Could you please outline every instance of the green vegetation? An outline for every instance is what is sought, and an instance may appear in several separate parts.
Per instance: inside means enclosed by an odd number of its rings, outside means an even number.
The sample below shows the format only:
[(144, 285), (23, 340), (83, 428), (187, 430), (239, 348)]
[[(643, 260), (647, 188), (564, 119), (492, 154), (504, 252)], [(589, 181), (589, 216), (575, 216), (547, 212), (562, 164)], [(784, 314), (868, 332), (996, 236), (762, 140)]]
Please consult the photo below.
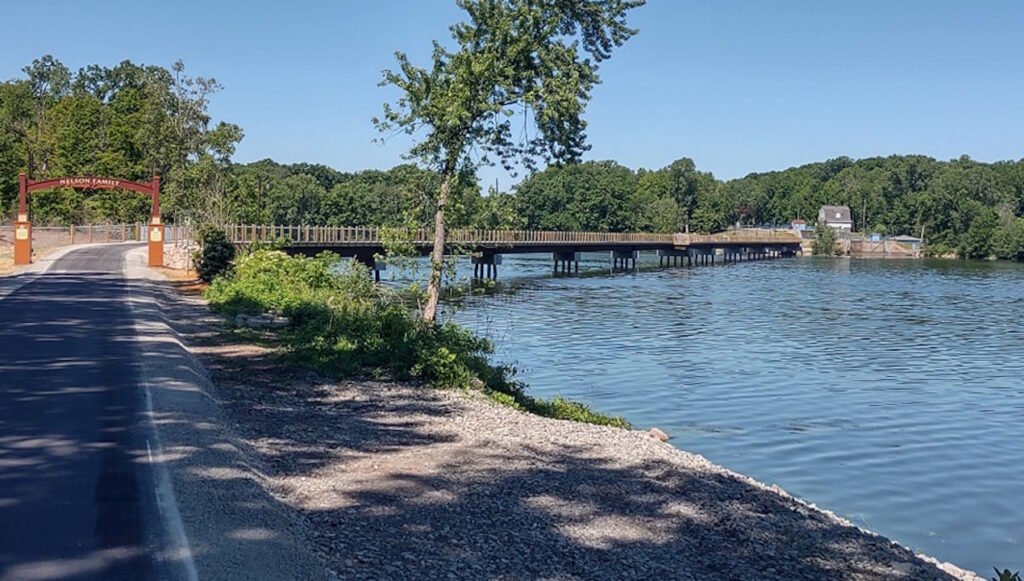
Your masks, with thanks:
[[(426, 301), (421, 313), (427, 322), (435, 321), (444, 268), (447, 220), (446, 211), (453, 186), (479, 165), (491, 163), (490, 156), (511, 170), (517, 162), (534, 169), (536, 162), (577, 162), (586, 150), (583, 113), (594, 87), (598, 84), (597, 65), (637, 32), (626, 26), (627, 12), (645, 3), (641, 0), (455, 0), (469, 20), (452, 26), (450, 32), (457, 49), (453, 53), (435, 40), (430, 68), (415, 67), (404, 53), (396, 53), (398, 71), (385, 70), (381, 84), (394, 86), (402, 92), (395, 105), (385, 104), (383, 118), (373, 120), (382, 133), (402, 132), (419, 138), (409, 154), (440, 177), (433, 222), (434, 239)], [(535, 126), (531, 136), (527, 136), (526, 124)]]
[[(0, 207), (7, 216), (15, 209), (18, 192), (18, 172), (25, 171), (35, 180), (76, 174), (104, 176), (147, 182), (156, 174), (162, 175), (162, 207), (168, 218), (188, 215), (203, 223), (225, 217), (224, 195), (231, 155), (243, 133), (238, 126), (223, 122), (213, 125), (208, 112), (209, 98), (221, 88), (214, 79), (186, 76), (182, 62), (175, 63), (170, 70), (157, 66), (145, 66), (125, 61), (111, 68), (91, 65), (74, 73), (48, 54), (23, 69), (24, 77), (0, 83)], [(148, 197), (110, 190), (86, 191), (59, 189), (32, 195), (33, 220), (39, 225), (145, 221), (151, 203)]]
[(216, 277), (227, 271), (235, 257), (235, 247), (229, 240), (223, 229), (207, 225), (200, 229), (199, 235), (200, 239), (200, 250), (196, 252), (194, 260), (199, 278), (205, 282), (211, 282)]
[(1021, 581), (1020, 572), (1011, 572), (1008, 568), (1001, 571), (997, 568), (994, 569), (998, 577), (993, 577), (992, 581)]
[(836, 256), (838, 253), (836, 232), (823, 221), (819, 220), (815, 227), (815, 237), (812, 243), (812, 253), (816, 256)]
[[(458, 66), (478, 66), (488, 59), (509, 58), (517, 49), (544, 48), (531, 58), (557, 58), (571, 37), (547, 34), (560, 18), (596, 50), (610, 49), (633, 33), (621, 21), (633, 2), (602, 3), (581, 34), (577, 17), (545, 13), (559, 2), (502, 4), (500, 13), (480, 13), (481, 2), (464, 2), (472, 22), (455, 27), (457, 52), (440, 49), (430, 70), (417, 68), (400, 58), (400, 70), (385, 79), (430, 102), (418, 100), (415, 112), (401, 99), (380, 124), (425, 134), (413, 153), (423, 167), (407, 164), (390, 169), (343, 173), (319, 164), (282, 165), (269, 160), (237, 165), (230, 160), (243, 131), (235, 125), (211, 121), (208, 104), (220, 87), (213, 79), (187, 76), (180, 61), (168, 69), (125, 61), (111, 68), (91, 65), (74, 73), (48, 55), (25, 67), (23, 77), (0, 83), (0, 212), (9, 217), (16, 209), (18, 171), (28, 171), (36, 180), (70, 174), (104, 175), (144, 181), (161, 173), (166, 221), (434, 227), (439, 193), (448, 176), (443, 216), (446, 227), (673, 232), (710, 232), (734, 225), (785, 224), (795, 217), (815, 216), (823, 204), (849, 205), (858, 231), (925, 237), (929, 254), (1024, 260), (1024, 160), (982, 163), (965, 156), (948, 162), (912, 155), (853, 160), (844, 157), (722, 182), (685, 157), (657, 170), (627, 168), (613, 161), (577, 162), (582, 152), (583, 106), (597, 78), (590, 65), (571, 60), (559, 65), (580, 73), (578, 96), (567, 85), (542, 82), (554, 70), (535, 71), (524, 64), (483, 77), (463, 75)], [(149, 202), (145, 197), (120, 192), (61, 190), (37, 193), (32, 200), (33, 219), (38, 225), (146, 220)], [(531, 173), (509, 191), (480, 191), (474, 171), (484, 159), (469, 160), (470, 149), (504, 162), (555, 161), (553, 165)], [(480, 23), (500, 16), (505, 27), (513, 16), (529, 18), (546, 32), (522, 45), (509, 46)], [(535, 140), (521, 144), (507, 135), (510, 102), (546, 111)], [(418, 124), (419, 116), (449, 105), (454, 118), (474, 120), (469, 133)]]
[(288, 317), (291, 324), (278, 335), (288, 348), (288, 361), (333, 376), (368, 376), (401, 380), (418, 380), (435, 387), (467, 389), (474, 385), (499, 402), (544, 416), (628, 428), (626, 420), (601, 415), (578, 403), (560, 399), (546, 401), (528, 396), (522, 383), (512, 380), (513, 369), (490, 364), (491, 343), (450, 322), (430, 324), (414, 314), (395, 293), (373, 283), (365, 267), (354, 261), (344, 261), (328, 252), (314, 258), (291, 257), (281, 251), (260, 249), (238, 257), (231, 269), (215, 279), (205, 294), (214, 310), (227, 314), (252, 314), (273, 313)]

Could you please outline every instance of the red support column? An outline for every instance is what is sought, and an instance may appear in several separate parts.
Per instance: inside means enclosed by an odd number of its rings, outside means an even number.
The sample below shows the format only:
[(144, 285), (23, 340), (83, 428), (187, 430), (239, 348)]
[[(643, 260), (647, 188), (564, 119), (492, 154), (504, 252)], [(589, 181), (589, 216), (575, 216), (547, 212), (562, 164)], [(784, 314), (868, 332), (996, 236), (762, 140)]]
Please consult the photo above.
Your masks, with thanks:
[(151, 222), (148, 228), (148, 265), (151, 267), (162, 267), (164, 263), (164, 227), (160, 216), (159, 197), (160, 177), (155, 175), (151, 185), (152, 191), (151, 193), (153, 201), (151, 218)]
[(25, 173), (19, 173), (19, 206), (18, 217), (14, 224), (14, 232), (15, 236), (14, 245), (14, 263), (17, 265), (26, 265), (30, 264), (32, 259), (31, 230), (31, 224), (28, 219), (26, 197), (27, 199), (27, 177)]

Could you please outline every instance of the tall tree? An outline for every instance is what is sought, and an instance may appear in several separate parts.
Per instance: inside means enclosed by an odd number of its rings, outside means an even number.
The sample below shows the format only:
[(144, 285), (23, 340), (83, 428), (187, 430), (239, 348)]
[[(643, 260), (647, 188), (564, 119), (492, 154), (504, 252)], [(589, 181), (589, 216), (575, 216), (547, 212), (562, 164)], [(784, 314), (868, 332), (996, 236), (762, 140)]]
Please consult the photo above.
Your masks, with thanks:
[[(422, 137), (409, 153), (440, 173), (441, 181), (436, 201), (431, 268), (423, 319), (434, 322), (440, 294), (446, 236), (445, 212), (453, 182), (460, 172), (494, 158), (510, 169), (518, 162), (531, 169), (539, 161), (576, 161), (586, 151), (583, 112), (598, 81), (597, 65), (637, 32), (626, 25), (627, 12), (643, 4), (645, 0), (457, 0), (458, 6), (467, 12), (468, 20), (450, 27), (457, 49), (451, 51), (435, 41), (431, 68), (415, 67), (403, 53), (397, 53), (398, 71), (384, 70), (382, 85), (393, 85), (403, 93), (394, 106), (385, 103), (383, 118), (373, 120), (383, 133), (398, 131)], [(532, 136), (512, 126), (517, 114), (537, 129)]]

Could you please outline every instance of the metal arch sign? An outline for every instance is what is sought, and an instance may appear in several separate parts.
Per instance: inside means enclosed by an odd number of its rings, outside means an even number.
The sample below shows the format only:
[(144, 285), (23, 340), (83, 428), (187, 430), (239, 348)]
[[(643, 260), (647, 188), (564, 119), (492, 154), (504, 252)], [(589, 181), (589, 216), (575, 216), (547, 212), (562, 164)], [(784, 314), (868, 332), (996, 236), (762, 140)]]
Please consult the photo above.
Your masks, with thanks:
[[(27, 195), (32, 192), (56, 188), (91, 189), (118, 189), (134, 191), (152, 197), (152, 206), (149, 245), (149, 266), (163, 266), (163, 227), (160, 217), (159, 195), (160, 191), (160, 177), (156, 175), (150, 183), (143, 183), (113, 178), (88, 176), (74, 176), (57, 178), (39, 181), (29, 180), (25, 173), (19, 173), (19, 210), (16, 225), (18, 235), (15, 241), (15, 264), (29, 264), (31, 260), (31, 225), (28, 219), (27, 204)], [(24, 238), (20, 237), (24, 230)]]
[(64, 177), (40, 181), (35, 181), (27, 179), (24, 174), (20, 174), (20, 185), (19, 216), (27, 216), (26, 197), (28, 193), (43, 190), (64, 187), (78, 189), (121, 189), (134, 191), (151, 197), (153, 201), (152, 218), (159, 218), (159, 199), (160, 179), (157, 175), (150, 183), (141, 183), (113, 178), (89, 176), (73, 177)]
[(41, 181), (27, 181), (27, 192), (30, 192), (60, 187), (65, 187), (79, 189), (126, 189), (149, 195), (153, 195), (153, 183), (147, 184), (118, 179), (87, 176), (89, 177), (67, 177)]

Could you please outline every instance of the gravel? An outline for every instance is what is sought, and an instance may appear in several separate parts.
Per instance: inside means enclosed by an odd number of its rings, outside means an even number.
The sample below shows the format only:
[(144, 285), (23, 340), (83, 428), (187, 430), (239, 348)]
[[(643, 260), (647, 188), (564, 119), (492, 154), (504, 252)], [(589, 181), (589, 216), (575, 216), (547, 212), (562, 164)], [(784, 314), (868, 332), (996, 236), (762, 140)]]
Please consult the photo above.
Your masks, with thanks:
[(973, 574), (920, 555), (791, 496), (653, 438), (649, 433), (548, 419), (500, 407), (480, 395), (369, 381), (332, 381), (281, 365), (272, 349), (228, 340), (199, 321), (197, 301), (181, 300), (175, 317), (193, 350), (213, 376), (221, 403), (272, 497), (300, 515), (308, 542), (342, 579), (757, 579), (761, 580), (886, 579), (928, 580), (981, 579)]

